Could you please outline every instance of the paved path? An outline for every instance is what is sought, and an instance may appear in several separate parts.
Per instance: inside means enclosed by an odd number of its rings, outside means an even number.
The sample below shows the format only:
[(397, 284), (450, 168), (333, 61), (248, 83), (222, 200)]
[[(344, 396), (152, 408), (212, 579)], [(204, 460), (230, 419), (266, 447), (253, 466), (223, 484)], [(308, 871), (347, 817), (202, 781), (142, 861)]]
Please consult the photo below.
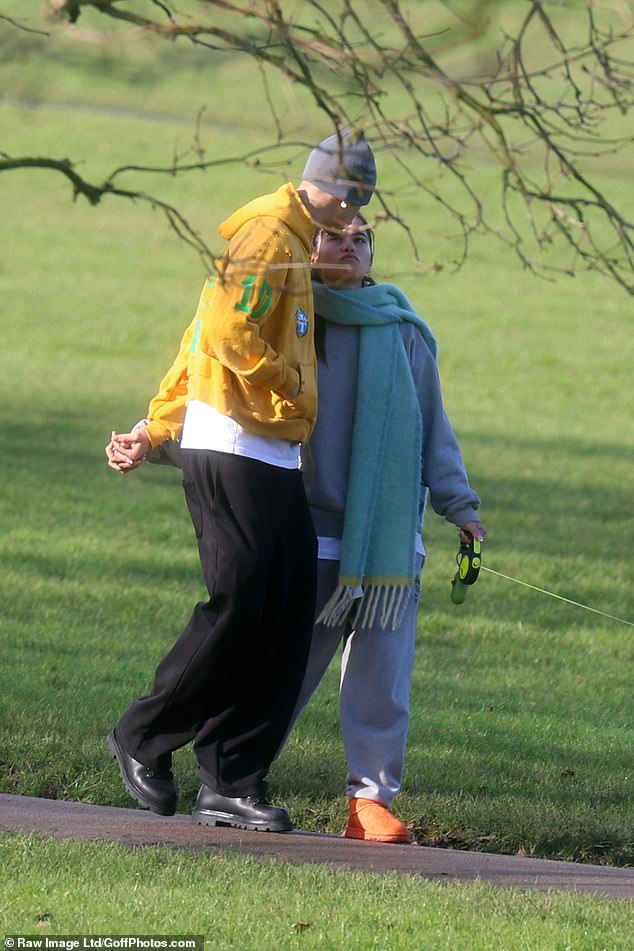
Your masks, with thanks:
[(144, 811), (4, 794), (0, 794), (0, 830), (34, 832), (59, 839), (98, 840), (114, 841), (126, 845), (165, 845), (177, 848), (196, 849), (210, 853), (227, 852), (295, 863), (316, 863), (333, 868), (349, 868), (362, 871), (384, 872), (391, 871), (437, 881), (472, 882), (477, 880), (496, 885), (546, 890), (562, 889), (615, 898), (634, 899), (634, 870), (511, 856), (404, 845), (382, 845), (349, 840), (339, 837), (298, 831), (290, 834), (257, 833), (232, 829), (197, 826), (187, 815), (160, 817)]

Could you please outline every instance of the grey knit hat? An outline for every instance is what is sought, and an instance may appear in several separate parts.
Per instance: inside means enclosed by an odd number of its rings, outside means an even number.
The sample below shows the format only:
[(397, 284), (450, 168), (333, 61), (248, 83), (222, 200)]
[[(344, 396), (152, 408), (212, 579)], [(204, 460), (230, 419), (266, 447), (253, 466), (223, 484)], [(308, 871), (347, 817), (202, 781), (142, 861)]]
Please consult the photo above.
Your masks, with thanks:
[(339, 136), (335, 134), (325, 139), (310, 153), (301, 179), (310, 182), (322, 190), (351, 205), (364, 206), (370, 201), (376, 185), (377, 173), (373, 152), (363, 135), (345, 131)]

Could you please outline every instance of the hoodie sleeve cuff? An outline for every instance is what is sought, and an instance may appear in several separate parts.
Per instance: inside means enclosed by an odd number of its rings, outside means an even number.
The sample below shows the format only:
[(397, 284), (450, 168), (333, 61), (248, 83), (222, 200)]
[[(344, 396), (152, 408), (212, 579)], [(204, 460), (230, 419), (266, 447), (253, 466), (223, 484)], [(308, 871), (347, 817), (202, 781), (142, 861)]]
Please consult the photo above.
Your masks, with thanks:
[(471, 507), (469, 507), (457, 512), (452, 512), (451, 515), (446, 516), (447, 520), (454, 524), (459, 528), (462, 528), (466, 523), (474, 521), (479, 521), (480, 517), (476, 509)]
[(163, 423), (158, 421), (150, 421), (145, 424), (144, 429), (148, 436), (153, 449), (160, 445), (167, 439), (178, 439), (180, 429), (174, 430), (171, 429)]

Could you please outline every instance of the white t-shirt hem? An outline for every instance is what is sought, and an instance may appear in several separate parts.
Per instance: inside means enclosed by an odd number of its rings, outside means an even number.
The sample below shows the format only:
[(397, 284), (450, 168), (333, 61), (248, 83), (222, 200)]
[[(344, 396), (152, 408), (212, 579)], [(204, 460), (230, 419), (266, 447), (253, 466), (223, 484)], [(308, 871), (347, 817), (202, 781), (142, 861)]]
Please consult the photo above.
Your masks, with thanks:
[[(341, 539), (329, 537), (318, 536), (318, 559), (323, 560), (341, 561), (341, 547), (342, 543)], [(416, 539), (416, 553), (425, 557), (426, 553), (421, 534), (417, 532)]]
[(182, 449), (212, 450), (242, 456), (286, 469), (298, 469), (300, 464), (300, 444), (275, 437), (265, 437), (248, 432), (235, 420), (218, 412), (214, 407), (202, 401), (192, 400), (187, 404), (180, 444)]

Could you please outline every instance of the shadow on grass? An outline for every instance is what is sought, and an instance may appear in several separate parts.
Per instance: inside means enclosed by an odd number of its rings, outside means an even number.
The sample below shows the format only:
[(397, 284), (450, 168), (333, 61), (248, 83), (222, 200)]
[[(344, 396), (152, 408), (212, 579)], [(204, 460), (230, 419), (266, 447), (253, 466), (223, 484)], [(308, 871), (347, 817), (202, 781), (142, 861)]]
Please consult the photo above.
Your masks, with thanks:
[[(107, 470), (102, 449), (107, 438), (98, 407), (87, 402), (83, 409), (22, 419), (4, 427), (3, 518), (6, 565), (26, 596), (11, 608), (17, 631), (28, 630), (29, 621), (45, 608), (51, 637), (21, 641), (24, 654), (14, 656), (16, 679), (25, 674), (24, 663), (46, 684), (48, 653), (58, 666), (73, 665), (74, 681), (59, 682), (56, 702), (72, 703), (98, 738), (94, 751), (78, 758), (68, 754), (74, 737), (53, 736), (47, 752), (40, 743), (50, 724), (41, 710), (23, 727), (40, 735), (4, 755), (3, 784), (30, 789), (28, 770), (41, 770), (40, 793), (109, 801), (118, 784), (112, 769), (104, 775), (105, 754), (101, 735), (114, 710), (139, 693), (140, 679), (152, 676), (152, 654), (160, 655), (167, 628), (150, 615), (132, 644), (125, 629), (126, 613), (139, 598), (162, 599), (161, 611), (190, 610), (201, 586), (193, 538), (176, 471), (147, 467), (125, 479)], [(422, 647), (436, 687), (417, 682), (416, 721), (412, 727), (404, 796), (465, 802), (506, 798), (498, 814), (503, 824), (504, 809), (565, 812), (584, 817), (590, 800), (595, 811), (628, 819), (627, 791), (619, 779), (630, 767), (625, 747), (611, 750), (608, 783), (599, 781), (606, 752), (585, 750), (577, 743), (551, 739), (545, 727), (556, 691), (560, 650), (574, 666), (574, 650), (561, 615), (545, 615), (541, 603), (479, 581), (478, 600), (460, 614), (450, 614), (448, 586), (439, 597), (424, 598)], [(493, 532), (487, 550), (503, 563), (517, 556), (518, 547), (532, 566), (543, 559), (556, 583), (571, 565), (580, 563), (579, 588), (564, 594), (602, 604), (609, 596), (608, 584), (623, 568), (623, 513), (629, 510), (629, 493), (621, 473), (625, 463), (622, 448), (568, 440), (491, 438), (490, 454), (510, 453), (516, 461), (511, 475), (505, 476), (506, 462), (477, 480)], [(344, 792), (345, 770), (338, 725), (336, 676), (332, 674), (272, 773), (276, 794), (282, 798), (339, 802)], [(509, 663), (503, 639), (519, 636), (526, 661), (524, 696), (533, 709), (528, 719), (512, 687), (476, 681)], [(69, 632), (63, 618), (74, 615), (74, 625), (93, 619), (86, 650), (79, 653), (59, 640)], [(601, 715), (600, 705), (586, 684), (588, 703), (575, 709), (576, 724), (589, 730)], [(194, 798), (197, 784), (191, 750), (184, 750), (179, 760), (185, 797)], [(479, 658), (482, 641), (469, 629), (474, 616), (481, 630), (490, 623), (498, 659)], [(568, 833), (559, 837), (550, 822), (540, 853), (551, 855), (575, 845)], [(625, 850), (624, 836), (608, 823), (604, 837), (612, 857)], [(576, 613), (570, 626), (590, 637), (597, 623), (594, 617)], [(490, 832), (482, 825), (472, 834), (464, 822), (453, 840), (473, 843)], [(120, 600), (123, 630), (111, 631), (113, 591)], [(538, 668), (530, 667), (530, 637), (541, 636)], [(8, 678), (5, 699), (21, 703), (24, 696)], [(579, 855), (595, 832), (577, 827)], [(600, 561), (602, 579), (593, 582), (592, 559)], [(561, 642), (544, 646), (551, 631), (560, 631)], [(101, 635), (108, 647), (89, 652)], [(624, 669), (616, 654), (611, 661), (618, 674)], [(623, 638), (614, 637), (615, 650), (625, 650)], [(421, 836), (427, 827), (419, 804)], [(452, 679), (451, 671), (463, 671), (459, 683)], [(548, 681), (534, 690), (533, 677)], [(181, 629), (174, 614), (174, 634)]]
[(483, 512), (514, 532), (489, 540), (502, 555), (519, 547), (524, 552), (568, 558), (577, 554), (591, 563), (596, 558), (619, 561), (623, 556), (623, 524), (629, 510), (628, 482), (634, 463), (634, 448), (626, 445), (579, 439), (490, 435), (485, 432), (470, 435), (462, 440), (464, 446), (472, 445), (481, 465), (471, 476), (483, 501)]
[[(519, 557), (546, 561), (557, 583), (558, 560), (578, 559), (584, 586), (582, 596), (603, 601), (606, 595), (602, 581), (591, 584), (592, 563), (622, 567), (624, 540), (623, 521), (631, 503), (626, 477), (628, 456), (622, 445), (605, 445), (579, 440), (490, 436), (470, 433), (468, 441), (478, 445), (485, 457), (517, 460), (511, 475), (478, 472), (475, 481), (483, 500), (483, 513), (492, 526), (485, 554), (491, 566), (502, 572)], [(4, 503), (7, 508), (7, 530), (26, 525), (30, 509), (36, 528), (43, 518), (52, 531), (64, 524), (66, 532), (84, 527), (104, 536), (116, 527), (124, 544), (101, 560), (101, 569), (118, 574), (123, 565), (140, 579), (155, 566), (136, 557), (135, 545), (145, 540), (167, 543), (166, 515), (177, 538), (194, 548), (180, 488), (180, 472), (168, 468), (147, 466), (128, 476), (118, 476), (106, 468), (103, 447), (108, 436), (107, 428), (98, 421), (103, 408), (87, 404), (84, 412), (64, 412), (64, 420), (42, 416), (3, 424)], [(100, 555), (85, 558), (85, 571), (92, 575), (98, 570)], [(434, 537), (436, 516), (428, 514), (427, 530)], [(574, 579), (564, 596), (576, 599)]]

